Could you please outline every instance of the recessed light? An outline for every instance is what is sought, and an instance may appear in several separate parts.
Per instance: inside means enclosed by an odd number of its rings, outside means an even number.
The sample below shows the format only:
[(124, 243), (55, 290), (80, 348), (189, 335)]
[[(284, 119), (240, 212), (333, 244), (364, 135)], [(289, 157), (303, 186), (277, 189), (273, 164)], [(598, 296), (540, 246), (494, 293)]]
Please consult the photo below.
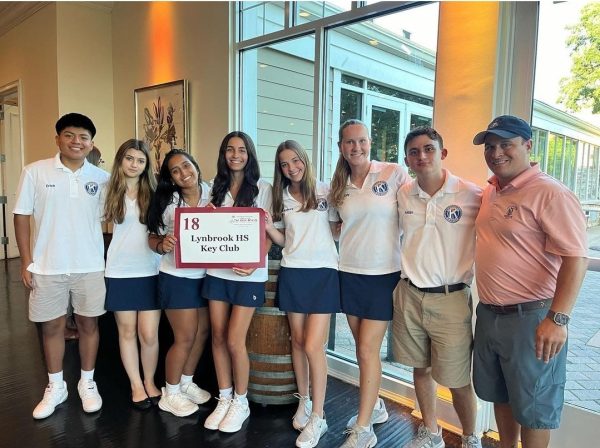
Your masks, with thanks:
[(377, 46), (379, 43), (380, 42), (376, 39), (370, 39), (369, 42), (372, 46)]
[(302, 17), (309, 17), (311, 14), (308, 12), (303, 10), (299, 12), (299, 16)]

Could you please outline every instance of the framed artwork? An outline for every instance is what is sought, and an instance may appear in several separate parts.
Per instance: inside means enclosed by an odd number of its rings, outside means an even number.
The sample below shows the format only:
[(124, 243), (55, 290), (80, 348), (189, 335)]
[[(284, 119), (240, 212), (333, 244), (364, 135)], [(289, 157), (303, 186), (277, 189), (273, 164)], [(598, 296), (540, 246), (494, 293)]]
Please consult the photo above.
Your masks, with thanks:
[(187, 89), (187, 80), (179, 80), (171, 82), (135, 89), (134, 93), (136, 138), (144, 141), (148, 144), (152, 159), (152, 168), (155, 173), (159, 172), (165, 154), (175, 148), (184, 150), (189, 152)]

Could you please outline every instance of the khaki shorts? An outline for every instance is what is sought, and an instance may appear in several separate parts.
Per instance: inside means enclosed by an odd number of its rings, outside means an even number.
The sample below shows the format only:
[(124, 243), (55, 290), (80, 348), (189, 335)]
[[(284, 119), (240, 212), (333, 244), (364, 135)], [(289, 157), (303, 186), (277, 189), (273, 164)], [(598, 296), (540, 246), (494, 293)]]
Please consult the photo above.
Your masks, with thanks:
[(438, 294), (424, 293), (409, 285), (405, 280), (401, 280), (394, 293), (394, 317), (392, 325), (393, 335), (393, 348), (396, 361), (409, 366), (420, 368), (431, 367), (433, 380), (446, 387), (459, 388), (468, 385), (471, 381), (471, 357), (473, 340), (472, 329), (472, 312), (470, 292), (469, 288), (447, 294)]
[(73, 305), (74, 313), (86, 317), (95, 317), (104, 314), (105, 290), (104, 271), (90, 273), (66, 274), (50, 275), (32, 274), (34, 287), (30, 294), (29, 303), (29, 319), (34, 322), (46, 322), (66, 315), (69, 302)]

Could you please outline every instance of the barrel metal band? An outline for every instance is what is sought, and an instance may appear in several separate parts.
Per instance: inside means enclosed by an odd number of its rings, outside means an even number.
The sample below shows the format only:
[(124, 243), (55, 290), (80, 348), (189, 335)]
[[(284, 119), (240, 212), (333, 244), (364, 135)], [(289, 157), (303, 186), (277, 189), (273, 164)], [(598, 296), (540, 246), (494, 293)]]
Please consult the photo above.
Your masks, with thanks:
[(258, 362), (262, 362), (274, 364), (284, 364), (291, 363), (292, 361), (291, 355), (272, 355), (252, 353), (248, 353), (249, 359)]
[(281, 312), (278, 308), (272, 307), (260, 307), (256, 309), (255, 313), (261, 315), (282, 316), (287, 316), (286, 312), (282, 311)]
[(265, 371), (259, 371), (251, 369), (250, 374), (251, 377), (267, 378), (276, 379), (291, 379), (295, 378), (294, 372), (292, 371), (277, 372)]

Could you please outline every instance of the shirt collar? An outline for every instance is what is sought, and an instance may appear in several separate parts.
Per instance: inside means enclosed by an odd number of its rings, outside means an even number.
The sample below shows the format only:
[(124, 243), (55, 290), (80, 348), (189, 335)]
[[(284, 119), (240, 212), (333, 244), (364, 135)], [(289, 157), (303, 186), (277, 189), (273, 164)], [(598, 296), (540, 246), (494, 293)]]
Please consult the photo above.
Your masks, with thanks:
[[(504, 188), (511, 186), (513, 188), (521, 188), (531, 180), (541, 174), (541, 171), (538, 162), (530, 162), (530, 168), (525, 170), (510, 181)], [(488, 179), (488, 183), (489, 183), (495, 187), (497, 191), (503, 190), (499, 185), (498, 178), (494, 175)]]
[[(455, 176), (447, 169), (442, 169), (445, 174), (445, 180), (442, 188), (433, 196), (438, 195), (457, 193), (459, 190), (459, 179)], [(417, 195), (425, 197), (429, 197), (429, 195), (422, 190), (418, 184), (418, 180), (414, 178), (412, 188), (410, 194), (413, 195)]]
[(83, 164), (80, 168), (75, 171), (74, 172), (65, 166), (60, 159), (60, 152), (57, 152), (54, 158), (54, 165), (55, 169), (59, 169), (66, 172), (75, 174), (76, 173), (82, 173), (86, 172), (90, 163), (85, 158)]

